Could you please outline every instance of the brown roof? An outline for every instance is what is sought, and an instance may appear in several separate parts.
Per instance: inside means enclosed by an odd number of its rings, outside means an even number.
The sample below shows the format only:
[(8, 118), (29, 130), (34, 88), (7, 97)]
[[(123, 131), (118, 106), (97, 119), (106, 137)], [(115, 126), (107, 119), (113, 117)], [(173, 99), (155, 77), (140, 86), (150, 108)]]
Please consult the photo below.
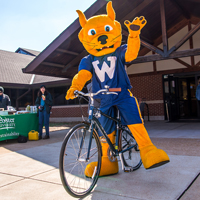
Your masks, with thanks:
[[(79, 20), (77, 19), (67, 28), (32, 61), (27, 67), (23, 69), (23, 72), (28, 73), (32, 73), (53, 76), (71, 78), (77, 73), (80, 60), (88, 54), (84, 49), (78, 38), (78, 34), (80, 30)], [(125, 19), (132, 21), (137, 16), (144, 16), (147, 20), (147, 24), (142, 31), (141, 38), (142, 40), (147, 42), (152, 45), (157, 46), (162, 42), (161, 17), (159, 0), (147, 0), (149, 1), (136, 0), (132, 1), (128, 0), (112, 0), (116, 15), (116, 19), (121, 23), (124, 35), (123, 40), (126, 44), (127, 36), (126, 38), (127, 29), (124, 24)], [(200, 14), (199, 10), (200, 6), (200, 0), (169, 0), (165, 2), (166, 25), (168, 38), (187, 25), (189, 20), (194, 24), (197, 24), (200, 20)], [(88, 18), (94, 15), (105, 14), (107, 1), (103, 0), (98, 0), (85, 12), (86, 18)], [(145, 55), (150, 50), (142, 45), (139, 54), (139, 56)]]
[(11, 84), (15, 86), (19, 85), (28, 86), (31, 84), (31, 80), (33, 85), (49, 82), (53, 82), (53, 83), (61, 81), (67, 83), (69, 79), (63, 78), (49, 77), (47, 76), (37, 75), (33, 77), (33, 74), (26, 74), (22, 72), (22, 68), (23, 68), (29, 64), (35, 57), (33, 56), (17, 53), (1, 50), (0, 51), (0, 84), (3, 85), (7, 84)]

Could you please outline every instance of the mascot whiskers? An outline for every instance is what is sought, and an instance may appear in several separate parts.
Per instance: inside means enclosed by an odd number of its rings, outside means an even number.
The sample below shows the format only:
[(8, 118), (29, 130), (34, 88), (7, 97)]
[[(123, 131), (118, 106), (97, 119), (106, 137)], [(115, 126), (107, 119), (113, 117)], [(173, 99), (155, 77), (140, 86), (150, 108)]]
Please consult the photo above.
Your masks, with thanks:
[[(137, 17), (130, 23), (127, 19), (124, 23), (128, 29), (129, 33), (127, 45), (121, 45), (122, 36), (121, 31), (121, 26), (119, 22), (115, 20), (115, 13), (111, 1), (107, 3), (107, 15), (102, 15), (94, 16), (89, 19), (87, 19), (81, 11), (77, 10), (79, 17), (79, 21), (82, 28), (78, 35), (79, 39), (89, 54), (81, 60), (79, 67), (79, 72), (73, 78), (71, 87), (67, 92), (66, 99), (75, 99), (74, 92), (76, 90), (81, 91), (87, 81), (92, 80), (92, 88), (93, 92), (103, 89), (106, 84), (111, 88), (121, 88), (121, 92), (117, 95), (97, 95), (101, 100), (100, 110), (108, 115), (113, 115), (113, 107), (116, 106), (119, 110), (121, 117), (121, 121), (123, 125), (127, 125), (136, 140), (140, 150), (140, 154), (143, 164), (146, 169), (157, 167), (169, 162), (169, 158), (165, 151), (159, 149), (152, 143), (144, 126), (137, 100), (129, 91), (132, 88), (127, 74), (125, 70), (125, 63), (133, 60), (137, 57), (140, 47), (140, 32), (147, 22), (144, 17)], [(109, 175), (118, 173), (118, 165), (117, 158), (113, 163), (109, 159), (107, 153), (109, 145), (101, 137), (102, 153), (102, 163), (100, 172), (100, 176)], [(100, 121), (112, 143), (115, 143), (115, 126), (112, 121), (102, 116)], [(87, 177), (91, 177), (97, 163), (93, 162), (86, 165), (85, 174)]]

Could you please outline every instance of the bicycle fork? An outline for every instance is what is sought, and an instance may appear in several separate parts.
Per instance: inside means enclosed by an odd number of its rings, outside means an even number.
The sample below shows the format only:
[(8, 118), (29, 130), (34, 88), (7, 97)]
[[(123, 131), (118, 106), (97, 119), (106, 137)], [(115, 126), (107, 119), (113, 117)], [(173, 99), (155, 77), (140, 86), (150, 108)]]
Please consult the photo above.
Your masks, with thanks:
[(89, 143), (88, 144), (88, 148), (87, 157), (85, 159), (81, 158), (80, 157), (82, 151), (83, 145), (85, 141), (86, 134), (86, 130), (82, 129), (81, 128), (82, 137), (79, 149), (78, 156), (77, 160), (80, 161), (86, 161), (86, 163), (89, 159), (90, 155), (90, 151), (92, 143), (92, 138), (93, 128), (93, 124), (92, 124), (89, 129), (90, 135)]

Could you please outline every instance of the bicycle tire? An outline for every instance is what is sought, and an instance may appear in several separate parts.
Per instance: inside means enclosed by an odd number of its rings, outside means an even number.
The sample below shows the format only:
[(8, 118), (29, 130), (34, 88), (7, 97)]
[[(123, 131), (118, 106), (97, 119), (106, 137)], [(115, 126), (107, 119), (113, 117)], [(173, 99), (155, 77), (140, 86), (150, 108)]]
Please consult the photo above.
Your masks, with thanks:
[[(134, 171), (138, 169), (139, 169), (142, 164), (141, 157), (140, 159), (140, 154), (137, 142), (136, 141), (132, 134), (128, 128), (127, 126), (126, 128), (121, 134), (121, 149), (123, 150), (131, 146), (135, 146), (134, 147), (127, 151), (123, 153), (122, 152), (122, 157), (125, 167), (128, 167), (130, 171)], [(125, 169), (124, 170), (125, 172)]]
[[(61, 180), (64, 187), (67, 192), (72, 196), (76, 198), (83, 198), (87, 196), (94, 188), (99, 176), (101, 164), (101, 158), (102, 154), (100, 141), (96, 129), (93, 130), (92, 139), (92, 145), (90, 151), (90, 159), (88, 160), (85, 159), (87, 154), (88, 148), (89, 140), (91, 133), (87, 130), (89, 130), (89, 125), (83, 123), (77, 125), (70, 129), (69, 133), (65, 137), (63, 141), (60, 153), (59, 164), (59, 168)], [(91, 161), (95, 161), (98, 162), (97, 167), (94, 171), (93, 177), (91, 178), (86, 177), (84, 173), (86, 165)], [(83, 140), (83, 145), (81, 146), (81, 140)], [(78, 157), (79, 152), (81, 152), (80, 156)], [(74, 179), (78, 179), (78, 183), (76, 180)], [(81, 151), (80, 148), (81, 147)]]

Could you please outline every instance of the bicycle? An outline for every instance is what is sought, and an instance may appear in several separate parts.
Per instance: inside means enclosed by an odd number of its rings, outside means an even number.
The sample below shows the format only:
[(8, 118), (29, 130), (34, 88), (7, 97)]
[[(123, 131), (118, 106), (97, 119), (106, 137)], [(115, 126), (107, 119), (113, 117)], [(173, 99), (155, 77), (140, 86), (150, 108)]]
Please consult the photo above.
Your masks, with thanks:
[[(98, 135), (98, 131), (100, 131), (108, 144), (109, 144), (108, 155), (110, 161), (115, 161), (116, 156), (120, 157), (122, 168), (125, 172), (133, 171), (139, 169), (142, 164), (139, 151), (138, 146), (135, 140), (127, 126), (122, 126), (120, 119), (119, 110), (116, 118), (107, 115), (102, 112), (94, 107), (94, 99), (93, 97), (101, 93), (107, 95), (112, 94), (119, 95), (115, 92), (120, 92), (122, 88), (110, 88), (106, 85), (105, 89), (102, 89), (95, 93), (85, 93), (78, 91), (74, 92), (76, 96), (84, 97), (88, 97), (91, 99), (89, 107), (89, 121), (85, 121), (72, 127), (65, 137), (61, 148), (59, 162), (59, 168), (61, 180), (64, 187), (67, 192), (72, 196), (78, 198), (83, 198), (87, 196), (94, 188), (97, 182), (99, 176), (101, 165), (101, 161), (102, 151), (101, 146), (100, 139)], [(116, 130), (116, 140), (114, 146), (111, 142), (106, 133), (104, 129), (101, 125), (98, 119), (102, 115), (115, 121), (117, 129)], [(91, 178), (85, 176), (84, 172), (87, 164), (91, 162), (97, 162), (97, 166), (94, 170)]]

